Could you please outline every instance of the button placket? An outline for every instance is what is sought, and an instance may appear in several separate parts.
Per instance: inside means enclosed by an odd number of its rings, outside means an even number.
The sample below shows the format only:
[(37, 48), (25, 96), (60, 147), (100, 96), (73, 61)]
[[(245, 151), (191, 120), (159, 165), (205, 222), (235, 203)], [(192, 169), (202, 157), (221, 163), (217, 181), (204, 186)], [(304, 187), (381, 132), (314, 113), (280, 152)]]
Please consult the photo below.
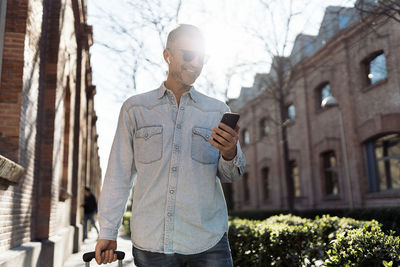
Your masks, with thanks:
[[(169, 176), (167, 196), (167, 203), (165, 223), (164, 242), (164, 251), (169, 252), (173, 252), (173, 238), (175, 219), (175, 210), (176, 192), (177, 184), (179, 176), (179, 166), (181, 154), (180, 152), (182, 141), (182, 131), (174, 131), (172, 142), (173, 146), (173, 150), (172, 150), (170, 166), (172, 166)], [(187, 101), (187, 97), (182, 97), (179, 109), (176, 110), (174, 123), (176, 129), (182, 129), (183, 127), (184, 107)]]

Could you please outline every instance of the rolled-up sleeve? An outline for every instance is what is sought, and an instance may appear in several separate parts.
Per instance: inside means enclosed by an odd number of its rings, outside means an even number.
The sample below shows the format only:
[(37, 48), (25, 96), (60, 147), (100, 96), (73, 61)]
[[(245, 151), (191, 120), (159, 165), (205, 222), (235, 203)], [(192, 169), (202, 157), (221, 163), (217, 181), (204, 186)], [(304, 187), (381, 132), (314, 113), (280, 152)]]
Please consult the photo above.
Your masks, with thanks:
[(134, 121), (129, 112), (125, 102), (120, 111), (117, 128), (110, 154), (107, 168), (101, 193), (99, 199), (99, 208), (98, 217), (100, 228), (99, 239), (116, 240), (119, 228), (122, 222), (122, 217), (124, 213), (126, 204), (133, 184), (133, 177), (136, 172), (133, 144), (135, 128)]
[(222, 182), (227, 183), (233, 182), (239, 180), (243, 174), (245, 170), (245, 168), (246, 162), (245, 157), (241, 149), (239, 142), (237, 144), (237, 153), (235, 157), (231, 160), (229, 161), (225, 160), (221, 155), (218, 164), (217, 176), (219, 177)]

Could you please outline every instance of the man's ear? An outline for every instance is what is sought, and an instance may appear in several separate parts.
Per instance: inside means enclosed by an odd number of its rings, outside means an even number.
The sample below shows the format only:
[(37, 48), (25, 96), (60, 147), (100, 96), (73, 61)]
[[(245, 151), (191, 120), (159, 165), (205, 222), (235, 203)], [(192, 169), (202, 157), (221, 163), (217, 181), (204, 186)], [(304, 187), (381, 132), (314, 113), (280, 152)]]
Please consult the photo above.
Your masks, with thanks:
[(170, 63), (170, 59), (169, 50), (168, 52), (166, 48), (163, 52), (163, 56), (165, 60), (169, 65)]

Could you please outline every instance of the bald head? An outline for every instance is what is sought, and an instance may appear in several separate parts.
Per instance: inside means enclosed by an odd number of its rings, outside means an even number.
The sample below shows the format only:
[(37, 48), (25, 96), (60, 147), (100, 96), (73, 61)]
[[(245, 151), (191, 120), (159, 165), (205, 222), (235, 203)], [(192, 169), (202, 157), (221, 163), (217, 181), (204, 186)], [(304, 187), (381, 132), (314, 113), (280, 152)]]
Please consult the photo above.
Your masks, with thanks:
[(187, 24), (180, 24), (180, 25), (170, 32), (168, 36), (167, 41), (166, 47), (168, 48), (172, 48), (177, 40), (182, 37), (184, 37), (192, 39), (197, 41), (201, 43), (201, 46), (205, 47), (204, 46), (204, 38), (202, 33), (199, 28), (193, 25)]

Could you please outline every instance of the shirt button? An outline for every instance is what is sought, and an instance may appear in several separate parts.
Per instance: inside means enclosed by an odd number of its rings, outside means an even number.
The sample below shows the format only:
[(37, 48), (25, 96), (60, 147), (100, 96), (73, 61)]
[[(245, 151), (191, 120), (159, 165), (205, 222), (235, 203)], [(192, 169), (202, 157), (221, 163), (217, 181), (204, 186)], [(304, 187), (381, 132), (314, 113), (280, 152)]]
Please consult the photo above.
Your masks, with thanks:
[(178, 123), (176, 127), (178, 128), (176, 129), (181, 129), (181, 125), (179, 124)]
[(206, 138), (209, 139), (211, 137), (208, 135), (206, 135)]
[(170, 194), (174, 194), (174, 190), (170, 190)]
[(168, 212), (167, 215), (168, 216), (172, 216), (172, 213)]
[(175, 149), (178, 150), (179, 150), (179, 145), (175, 145)]
[(172, 167), (172, 171), (176, 171), (177, 169), (177, 167)]
[(180, 107), (181, 110), (185, 110), (184, 109), (183, 105), (182, 107)]

